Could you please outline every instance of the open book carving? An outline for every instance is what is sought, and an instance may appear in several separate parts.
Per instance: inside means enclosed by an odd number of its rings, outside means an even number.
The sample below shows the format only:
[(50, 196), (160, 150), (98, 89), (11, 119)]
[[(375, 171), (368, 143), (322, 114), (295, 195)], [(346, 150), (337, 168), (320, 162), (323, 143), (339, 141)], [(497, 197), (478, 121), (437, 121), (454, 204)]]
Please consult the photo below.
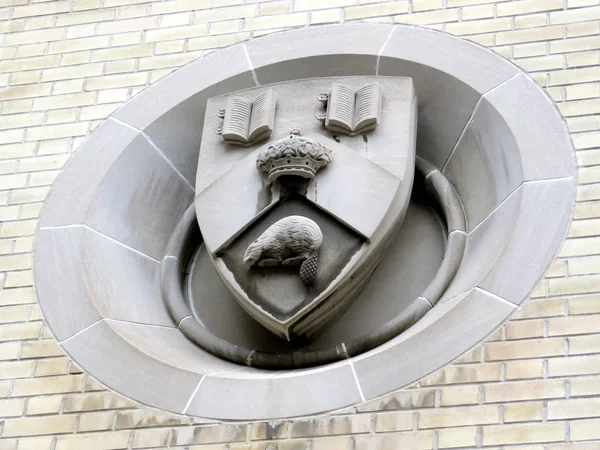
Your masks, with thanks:
[(276, 97), (273, 90), (268, 90), (260, 94), (253, 102), (242, 97), (231, 96), (227, 98), (226, 108), (223, 115), (224, 117), (223, 127), (220, 131), (224, 141), (233, 144), (242, 145), (246, 146), (255, 144), (266, 139), (272, 134), (275, 114)]
[(346, 85), (338, 83), (333, 83), (329, 96), (321, 94), (318, 99), (327, 105), (327, 109), (325, 114), (317, 114), (317, 118), (324, 121), (325, 127), (332, 132), (350, 135), (357, 135), (375, 129), (378, 125), (380, 121), (382, 98), (382, 86), (378, 83), (370, 83), (359, 89), (355, 92), (352, 88)]

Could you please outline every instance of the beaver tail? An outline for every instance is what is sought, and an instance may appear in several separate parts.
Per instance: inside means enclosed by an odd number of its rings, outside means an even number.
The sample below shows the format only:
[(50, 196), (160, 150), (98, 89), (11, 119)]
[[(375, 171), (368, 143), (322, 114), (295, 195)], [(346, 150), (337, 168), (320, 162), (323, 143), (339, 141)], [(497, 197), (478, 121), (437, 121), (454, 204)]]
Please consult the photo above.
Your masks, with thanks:
[(302, 283), (307, 286), (311, 286), (314, 282), (316, 278), (317, 274), (318, 266), (319, 253), (318, 249), (311, 253), (305, 261), (301, 264), (299, 273)]

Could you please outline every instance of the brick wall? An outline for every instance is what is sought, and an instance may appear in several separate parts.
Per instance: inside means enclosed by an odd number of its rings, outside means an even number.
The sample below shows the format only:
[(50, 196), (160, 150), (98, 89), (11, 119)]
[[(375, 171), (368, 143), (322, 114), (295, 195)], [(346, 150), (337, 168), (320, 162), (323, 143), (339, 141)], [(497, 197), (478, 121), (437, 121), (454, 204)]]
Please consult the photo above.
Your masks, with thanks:
[[(181, 448), (212, 450), (332, 450), (478, 448), (533, 450), (600, 450), (600, 0), (404, 0), (389, 2), (346, 0), (182, 0), (162, 1), (136, 0), (0, 0), (0, 319), (0, 450), (76, 450), (150, 448)], [(68, 361), (43, 325), (32, 287), (32, 242), (40, 207), (58, 171), (90, 131), (129, 98), (171, 71), (215, 49), (281, 29), (354, 20), (417, 24), (459, 35), (489, 47), (523, 67), (553, 96), (568, 122), (577, 151), (579, 166), (578, 201), (569, 237), (558, 258), (531, 297), (504, 327), (458, 360), (410, 388), (329, 416), (272, 422), (222, 424), (176, 416), (144, 408), (106, 390)]]

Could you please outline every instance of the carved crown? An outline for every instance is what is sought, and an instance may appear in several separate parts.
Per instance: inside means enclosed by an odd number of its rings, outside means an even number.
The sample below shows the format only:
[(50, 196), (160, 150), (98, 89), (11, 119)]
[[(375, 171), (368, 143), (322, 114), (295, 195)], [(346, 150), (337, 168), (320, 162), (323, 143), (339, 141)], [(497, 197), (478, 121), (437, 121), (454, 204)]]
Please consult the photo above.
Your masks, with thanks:
[(258, 170), (268, 173), (268, 177), (269, 181), (273, 181), (283, 175), (294, 175), (310, 179), (314, 178), (318, 170), (327, 165), (332, 161), (332, 155), (331, 151), (316, 141), (305, 137), (301, 137), (295, 129), (289, 137), (275, 142), (258, 155), (256, 165)]

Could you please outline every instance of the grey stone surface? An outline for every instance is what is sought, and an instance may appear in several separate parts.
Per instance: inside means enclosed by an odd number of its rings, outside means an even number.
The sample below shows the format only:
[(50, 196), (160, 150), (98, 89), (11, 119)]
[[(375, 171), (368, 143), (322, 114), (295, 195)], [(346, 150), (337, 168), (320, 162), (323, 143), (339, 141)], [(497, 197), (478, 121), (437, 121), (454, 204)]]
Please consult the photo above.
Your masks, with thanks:
[[(36, 279), (44, 293), (54, 295), (51, 303), (41, 303), (49, 324), (59, 340), (63, 340), (90, 324), (97, 316), (165, 326), (175, 326), (163, 304), (158, 287), (158, 263), (83, 226), (70, 227), (40, 230), (41, 244), (36, 250)], [(52, 277), (47, 271), (52, 271)]]
[[(470, 122), (466, 128), (442, 172), (454, 186), (464, 206), (469, 231), (473, 229), (523, 181), (523, 170), (521, 164), (521, 156), (516, 142), (502, 115), (484, 97), (479, 103)], [(513, 114), (507, 110), (505, 114)]]
[[(516, 307), (508, 302), (500, 300), (481, 290), (475, 289), (465, 296), (453, 302), (447, 308), (437, 306), (406, 333), (372, 351), (353, 358), (354, 367), (361, 387), (367, 400), (411, 383), (430, 373), (453, 360), (485, 337), (514, 311)], [(439, 307), (444, 313), (435, 311)], [(419, 327), (422, 321), (424, 326)]]
[[(43, 314), (53, 334), (59, 342), (64, 340), (101, 319), (100, 315), (92, 301), (92, 297), (85, 294), (86, 285), (77, 281), (81, 276), (81, 261), (75, 257), (77, 250), (69, 239), (73, 234), (81, 236), (84, 232), (79, 229), (45, 230), (40, 228), (37, 233), (37, 241), (35, 250), (34, 269), (36, 289)], [(71, 296), (69, 290), (76, 294)]]
[[(554, 259), (565, 239), (568, 226), (570, 222), (575, 199), (576, 180), (572, 178), (560, 179), (526, 183), (522, 187), (522, 197), (519, 216), (511, 225), (512, 235), (505, 247), (502, 254), (479, 285), (483, 288), (519, 305), (528, 296)], [(474, 233), (482, 241), (488, 242), (491, 238), (487, 233), (486, 226)], [(493, 215), (502, 214), (498, 209)]]
[(361, 402), (360, 394), (349, 363), (345, 361), (320, 368), (290, 371), (263, 371), (247, 369), (206, 376), (189, 406), (188, 413), (195, 415), (226, 419), (245, 419), (250, 409), (254, 419), (281, 418), (303, 415), (309, 411), (313, 414)]
[(419, 103), (418, 137), (419, 145), (418, 153), (439, 168), (443, 166), (481, 95), (518, 73), (518, 69), (507, 61), (499, 57), (489, 50), (466, 41), (432, 30), (408, 26), (396, 27), (381, 55), (378, 74), (413, 77)]
[[(445, 176), (436, 169), (430, 171), (430, 167), (421, 167), (427, 174), (425, 177), (425, 184), (429, 193), (433, 198), (443, 212), (444, 218), (448, 232), (459, 231), (466, 232), (466, 220), (463, 205), (455, 189)], [(417, 168), (420, 166), (417, 162)]]
[(114, 162), (98, 185), (92, 198), (84, 221), (93, 228), (133, 248), (158, 260), (162, 258), (168, 242), (180, 218), (193, 200), (193, 190), (152, 146), (144, 136), (137, 136)]
[(251, 87), (256, 85), (251, 72), (243, 43), (203, 57), (170, 74), (158, 83), (149, 87), (123, 106), (115, 113), (115, 117), (145, 132), (165, 154), (173, 164), (188, 180), (193, 186), (194, 182), (206, 102), (208, 98), (233, 91)]
[[(534, 82), (498, 56), (475, 45), (444, 34), (412, 27), (357, 24), (304, 29), (252, 40), (198, 60), (148, 88), (116, 113), (116, 117), (147, 133), (189, 183), (193, 181), (207, 98), (255, 86), (246, 47), (260, 83), (312, 76), (375, 73), (380, 50), (379, 75), (413, 76), (419, 101), (419, 152), (441, 170), (482, 94), (504, 118), (520, 149), (524, 180), (549, 180), (523, 184), (469, 235), (466, 259), (455, 281), (440, 303), (399, 337), (355, 359), (358, 377), (367, 399), (400, 388), (447, 363), (500, 325), (514, 307), (500, 296), (517, 304), (524, 298), (556, 254), (567, 227), (574, 196), (574, 160), (567, 130), (553, 103)], [(177, 350), (170, 356), (165, 348), (153, 348), (163, 337), (174, 348), (188, 352), (172, 324), (155, 327), (141, 324), (145, 332), (134, 331), (135, 325), (111, 328), (100, 318), (93, 301), (121, 320), (160, 322), (163, 313), (151, 312), (160, 302), (153, 261), (103, 236), (100, 248), (86, 234), (73, 228), (40, 230), (36, 238), (35, 277), (40, 306), (53, 332), (80, 366), (113, 389), (155, 407), (182, 412), (202, 375), (183, 371), (168, 364), (184, 366)], [(228, 419), (242, 419), (314, 414), (361, 401), (347, 362), (312, 370), (282, 373), (242, 369), (206, 377), (189, 413)], [(132, 177), (141, 159), (120, 155), (136, 148), (138, 132), (110, 119), (95, 130), (55, 182), (40, 220), (42, 228), (82, 223), (92, 201), (138, 188), (133, 183), (148, 182), (153, 169)], [(135, 249), (140, 235), (156, 225), (138, 222), (134, 231), (110, 223), (97, 212), (96, 222)], [(125, 221), (130, 209), (142, 211), (149, 223), (158, 209), (126, 195), (127, 200), (116, 197), (116, 222)], [(78, 248), (89, 257), (106, 262), (108, 274), (74, 259), (74, 248), (80, 240), (87, 242)], [(157, 236), (169, 228), (161, 218), (149, 254), (160, 260), (168, 235)], [(382, 148), (376, 140), (385, 120), (356, 151), (364, 152)], [(112, 165), (121, 191), (99, 188)], [(112, 280), (98, 286), (76, 280), (89, 272), (98, 280)], [(189, 368), (194, 371), (205, 369), (200, 356)], [(173, 226), (190, 202), (186, 202), (171, 219)], [(414, 163), (401, 160), (391, 171)], [(220, 176), (213, 167), (205, 167), (209, 176)], [(394, 138), (411, 140), (402, 129)], [(125, 170), (120, 166), (125, 159), (135, 168)], [(394, 268), (387, 267), (381, 274), (395, 276)], [(152, 295), (130, 294), (131, 287)], [(311, 109), (310, 123), (319, 126)], [(215, 328), (230, 326), (224, 319)], [(113, 203), (103, 199), (110, 213)], [(270, 395), (277, 399), (275, 403), (264, 400)], [(215, 302), (222, 297), (215, 289)]]
[(83, 370), (93, 374), (95, 379), (118, 392), (144, 404), (176, 412), (182, 412), (202, 377), (201, 374), (185, 371), (165, 364), (145, 354), (125, 341), (105, 322), (101, 321), (63, 343), (62, 347), (77, 363)]
[(372, 27), (366, 24), (347, 24), (343, 27), (335, 26), (322, 26), (295, 30), (294, 34), (286, 33), (276, 33), (249, 41), (247, 45), (249, 57), (260, 85), (303, 78), (357, 75), (376, 75), (378, 55), (394, 27), (387, 25)]
[(556, 106), (552, 100), (536, 82), (525, 74), (521, 73), (484, 96), (495, 107), (505, 120), (516, 140), (522, 160), (524, 180), (531, 180), (555, 178), (572, 176), (576, 167), (576, 162), (571, 140), (567, 126)]
[(453, 279), (459, 269), (462, 261), (467, 238), (465, 234), (459, 231), (454, 231), (449, 234), (443, 261), (436, 275), (422, 295), (425, 298), (433, 305), (437, 303)]
[(496, 211), (485, 220), (468, 236), (463, 261), (453, 281), (442, 297), (441, 302), (446, 301), (471, 289), (478, 284), (485, 275), (493, 266), (500, 256), (512, 236), (514, 225), (522, 214), (527, 212), (521, 209), (523, 193), (523, 186), (514, 192), (498, 207)]
[(239, 369), (239, 366), (216, 357), (195, 345), (176, 328), (160, 327), (135, 323), (116, 321), (108, 319), (103, 321), (131, 346), (153, 359), (175, 368), (199, 374), (205, 374)]
[(87, 211), (99, 185), (112, 165), (127, 147), (139, 134), (134, 130), (116, 121), (109, 119), (100, 125), (81, 147), (70, 159), (53, 184), (44, 206), (40, 222), (40, 227), (66, 225), (83, 223)]

